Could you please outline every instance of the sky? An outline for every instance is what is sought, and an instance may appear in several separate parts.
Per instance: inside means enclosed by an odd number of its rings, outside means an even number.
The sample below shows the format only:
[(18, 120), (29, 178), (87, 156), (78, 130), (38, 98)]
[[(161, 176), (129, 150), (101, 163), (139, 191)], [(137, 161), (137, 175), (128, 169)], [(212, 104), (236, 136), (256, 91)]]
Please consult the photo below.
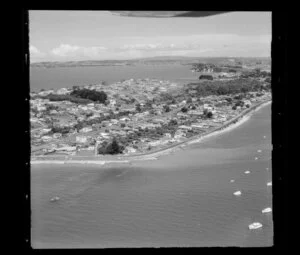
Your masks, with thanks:
[(107, 11), (29, 11), (29, 30), (30, 62), (55, 61), (104, 60), (119, 60), (160, 56), (214, 57), (271, 57), (271, 12), (232, 12), (212, 16), (195, 18), (182, 17), (174, 18), (153, 18), (127, 17), (115, 15)]

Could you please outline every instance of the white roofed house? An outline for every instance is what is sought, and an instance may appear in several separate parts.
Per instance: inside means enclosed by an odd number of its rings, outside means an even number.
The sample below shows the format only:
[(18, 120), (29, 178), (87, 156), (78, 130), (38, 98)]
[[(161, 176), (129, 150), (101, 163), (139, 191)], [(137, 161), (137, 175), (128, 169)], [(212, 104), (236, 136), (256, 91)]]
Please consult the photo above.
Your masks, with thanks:
[(62, 137), (62, 134), (60, 133), (54, 133), (53, 136), (53, 138), (57, 139), (58, 138)]
[(46, 106), (42, 105), (37, 105), (37, 107), (36, 107), (38, 111), (41, 111), (46, 110)]
[(174, 139), (179, 139), (185, 137), (184, 131), (183, 133), (182, 130), (177, 130), (174, 134)]
[(132, 147), (128, 146), (125, 148), (125, 153), (129, 153), (127, 154), (131, 153), (135, 153), (136, 151), (136, 149)]
[(88, 140), (89, 139), (85, 136), (76, 136), (76, 142), (79, 143), (86, 143)]
[(41, 96), (46, 96), (54, 92), (53, 90), (50, 90), (46, 91), (42, 91), (37, 94)]
[(110, 101), (110, 105), (112, 105), (112, 106), (116, 105), (116, 100), (115, 99), (111, 99)]
[(186, 100), (183, 100), (183, 101), (179, 103), (179, 107), (184, 106), (186, 104)]
[(56, 94), (61, 95), (65, 95), (70, 93), (70, 90), (66, 88), (62, 88), (58, 90), (57, 89)]
[(52, 140), (52, 137), (50, 136), (43, 136), (41, 137), (42, 141), (46, 142)]
[(250, 100), (245, 100), (244, 103), (246, 107), (250, 107), (251, 105), (251, 104)]
[(178, 127), (179, 129), (186, 130), (192, 130), (192, 127), (184, 125), (182, 125)]
[(93, 130), (92, 127), (85, 127), (83, 128), (78, 132), (83, 133), (91, 132)]
[(203, 112), (195, 110), (191, 110), (187, 113), (190, 115), (194, 115), (199, 116), (203, 115)]
[(40, 133), (42, 134), (46, 134), (50, 132), (51, 130), (51, 128), (47, 128), (49, 129), (45, 128), (41, 130)]
[(88, 118), (89, 119), (95, 119), (100, 117), (100, 114), (96, 112), (93, 114), (93, 115)]

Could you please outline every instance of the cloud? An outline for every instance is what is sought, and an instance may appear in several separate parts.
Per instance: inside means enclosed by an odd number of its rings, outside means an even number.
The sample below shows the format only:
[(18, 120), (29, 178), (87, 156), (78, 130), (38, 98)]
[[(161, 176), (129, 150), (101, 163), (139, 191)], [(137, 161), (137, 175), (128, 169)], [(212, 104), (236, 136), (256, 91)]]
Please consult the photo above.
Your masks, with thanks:
[(46, 54), (42, 52), (36, 47), (32, 45), (30, 45), (29, 49), (30, 57), (30, 61), (33, 62), (39, 61), (43, 59), (46, 55)]
[(31, 55), (32, 54), (37, 54), (41, 53), (35, 46), (31, 45), (29, 49)]
[(73, 45), (65, 44), (61, 44), (59, 47), (52, 49), (51, 53), (56, 56), (59, 57), (81, 57), (96, 58), (100, 57), (102, 52), (108, 49), (104, 47), (84, 47)]
[(41, 52), (38, 48), (32, 45), (31, 45), (29, 49), (30, 54), (32, 57), (41, 58), (39, 57), (44, 57), (45, 55), (45, 53)]
[[(125, 36), (115, 37), (101, 46), (87, 47), (63, 43), (47, 52), (47, 58), (52, 60), (59, 61), (85, 60), (89, 59), (93, 60), (116, 59), (128, 59), (132, 58), (170, 55), (201, 56), (215, 56), (234, 55), (253, 56), (257, 54), (260, 55), (270, 52), (271, 46), (271, 35), (256, 35), (248, 36), (233, 34), (189, 34), (191, 35), (153, 36)], [(31, 46), (30, 51), (37, 59), (42, 53), (36, 47)]]
[(154, 50), (164, 47), (160, 44), (127, 44), (122, 46), (119, 48), (122, 50)]
[(189, 48), (184, 45), (176, 45), (173, 43), (153, 43), (143, 44), (137, 43), (139, 44), (126, 44), (118, 48), (117, 51), (132, 51), (132, 50), (144, 52), (147, 51), (151, 52), (160, 51), (180, 50), (183, 50), (187, 48)]

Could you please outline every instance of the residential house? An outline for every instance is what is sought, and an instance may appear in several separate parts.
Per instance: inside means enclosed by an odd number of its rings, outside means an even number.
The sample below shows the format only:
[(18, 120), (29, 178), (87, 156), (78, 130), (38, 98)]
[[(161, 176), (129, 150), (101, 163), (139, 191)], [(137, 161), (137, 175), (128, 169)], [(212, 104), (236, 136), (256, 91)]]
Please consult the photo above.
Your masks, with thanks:
[(50, 136), (42, 136), (41, 139), (45, 142), (52, 140), (52, 137)]
[(186, 130), (192, 130), (192, 127), (184, 125), (182, 125), (178, 127), (179, 129)]
[(61, 95), (65, 95), (70, 93), (70, 90), (66, 88), (62, 88), (58, 90), (57, 89), (56, 94)]
[(83, 128), (78, 132), (83, 133), (91, 132), (93, 130), (92, 127), (87, 127)]
[(63, 136), (62, 135), (61, 133), (54, 133), (53, 136), (53, 138), (57, 139)]
[(86, 143), (88, 140), (86, 136), (76, 136), (76, 142), (79, 143)]

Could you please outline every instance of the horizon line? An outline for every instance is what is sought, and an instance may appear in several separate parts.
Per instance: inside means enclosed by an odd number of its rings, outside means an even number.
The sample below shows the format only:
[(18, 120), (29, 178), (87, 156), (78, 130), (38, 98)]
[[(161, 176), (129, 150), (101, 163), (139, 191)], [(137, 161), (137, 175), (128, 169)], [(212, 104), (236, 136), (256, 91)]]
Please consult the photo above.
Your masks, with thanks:
[(105, 59), (99, 60), (95, 59), (79, 60), (54, 60), (34, 62), (31, 62), (30, 65), (34, 64), (43, 63), (58, 63), (77, 62), (82, 62), (95, 61), (93, 62), (100, 61), (124, 61), (141, 60), (145, 59), (162, 58), (188, 58), (192, 59), (203, 58), (228, 58), (230, 59), (247, 58), (251, 59), (256, 58), (271, 58), (271, 56), (251, 56), (247, 57), (239, 56), (240, 57), (234, 56), (203, 56), (199, 57), (181, 56), (154, 56), (152, 57), (139, 58), (119, 59)]

